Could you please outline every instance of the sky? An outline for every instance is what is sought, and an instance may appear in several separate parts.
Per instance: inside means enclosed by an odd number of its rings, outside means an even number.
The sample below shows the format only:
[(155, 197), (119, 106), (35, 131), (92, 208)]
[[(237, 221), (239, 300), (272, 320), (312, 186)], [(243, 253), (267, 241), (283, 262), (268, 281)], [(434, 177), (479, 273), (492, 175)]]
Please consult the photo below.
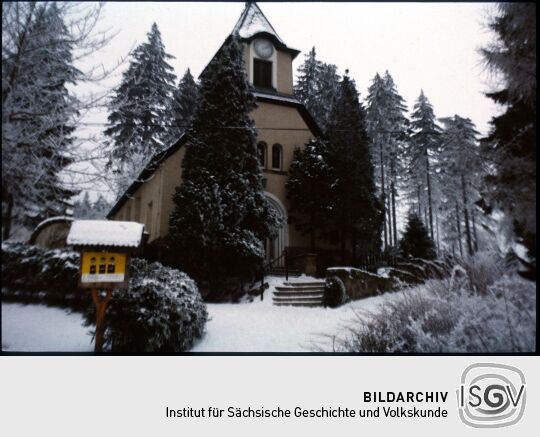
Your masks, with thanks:
[[(301, 51), (293, 66), (295, 72), (309, 50), (315, 45), (318, 58), (325, 62), (336, 64), (342, 74), (348, 68), (364, 100), (367, 89), (376, 72), (389, 71), (410, 109), (422, 88), (433, 105), (437, 116), (444, 117), (456, 114), (471, 118), (481, 133), (487, 133), (489, 119), (497, 112), (496, 106), (482, 94), (493, 87), (477, 50), (493, 37), (485, 26), (487, 10), (494, 5), (479, 3), (262, 3), (258, 5), (286, 44)], [(166, 51), (175, 57), (171, 62), (179, 78), (189, 66), (195, 77), (199, 74), (234, 26), (244, 7), (244, 2), (227, 3), (113, 2), (106, 5), (101, 25), (120, 32), (99, 55), (99, 61), (109, 66), (128, 53), (131, 48), (144, 41), (152, 23), (156, 22), (161, 32)], [(108, 80), (107, 85), (117, 85), (120, 79), (118, 74)], [(106, 114), (96, 115), (96, 120), (105, 120)]]

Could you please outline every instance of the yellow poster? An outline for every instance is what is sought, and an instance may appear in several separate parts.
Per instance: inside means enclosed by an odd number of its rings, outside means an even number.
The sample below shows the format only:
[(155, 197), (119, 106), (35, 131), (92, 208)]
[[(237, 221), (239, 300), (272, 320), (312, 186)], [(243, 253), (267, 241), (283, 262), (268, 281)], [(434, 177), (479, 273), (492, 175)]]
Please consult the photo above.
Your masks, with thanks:
[(108, 252), (82, 252), (81, 283), (99, 283), (122, 282), (125, 280), (126, 266), (126, 254), (122, 253)]

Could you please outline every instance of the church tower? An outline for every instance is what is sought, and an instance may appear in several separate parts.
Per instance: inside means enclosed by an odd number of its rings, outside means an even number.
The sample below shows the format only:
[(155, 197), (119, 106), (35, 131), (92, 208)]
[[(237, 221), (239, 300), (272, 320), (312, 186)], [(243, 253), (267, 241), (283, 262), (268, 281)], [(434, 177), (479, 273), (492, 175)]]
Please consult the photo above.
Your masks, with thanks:
[(232, 34), (237, 35), (244, 44), (245, 52), (245, 63), (249, 82), (255, 89), (280, 93), (289, 95), (293, 95), (293, 81), (292, 62), (300, 51), (287, 47), (255, 2), (247, 2), (244, 10), (234, 28)]
[[(311, 139), (321, 134), (316, 122), (306, 109), (295, 97), (293, 91), (293, 61), (300, 52), (286, 45), (256, 3), (248, 1), (232, 31), (225, 41), (233, 35), (238, 37), (243, 46), (246, 75), (258, 105), (251, 114), (257, 134), (257, 151), (263, 178), (265, 194), (269, 202), (283, 220), (283, 224), (276, 239), (266, 242), (266, 256), (268, 261), (279, 259), (277, 266), (284, 260), (279, 258), (285, 248), (291, 254), (305, 252), (309, 244), (308, 237), (300, 234), (288, 222), (289, 205), (286, 194), (288, 173), (295, 147), (302, 148)], [(134, 181), (108, 214), (108, 218), (119, 220), (132, 220), (145, 223), (149, 246), (156, 244), (167, 235), (170, 215), (174, 208), (172, 198), (176, 187), (181, 183), (181, 163), (184, 158), (186, 135), (166, 150), (153, 157), (138, 179)]]

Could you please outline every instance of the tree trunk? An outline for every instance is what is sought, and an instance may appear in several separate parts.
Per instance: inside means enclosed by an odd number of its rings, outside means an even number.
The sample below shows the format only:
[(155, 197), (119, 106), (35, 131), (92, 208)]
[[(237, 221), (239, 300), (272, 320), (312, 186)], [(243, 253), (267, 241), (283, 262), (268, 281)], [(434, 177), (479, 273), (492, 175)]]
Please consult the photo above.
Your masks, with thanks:
[(382, 149), (382, 145), (380, 145), (380, 155), (381, 189), (381, 202), (384, 209), (383, 214), (383, 224), (384, 244), (385, 250), (388, 246), (388, 237), (386, 225), (386, 201), (385, 188), (384, 165), (383, 154)]
[(464, 176), (462, 174), (461, 178), (462, 190), (462, 197), (464, 213), (465, 230), (467, 246), (469, 255), (473, 255), (473, 251), (471, 235), (468, 212), (468, 206), (467, 208), (468, 200), (466, 190), (466, 184)]
[(438, 214), (435, 214), (435, 218), (436, 234), (436, 242), (437, 254), (441, 253), (440, 252), (440, 242), (439, 225)]
[(474, 244), (474, 251), (477, 252), (478, 250), (478, 241), (476, 223), (475, 217), (474, 206), (471, 210), (472, 228), (473, 232)]
[(455, 202), (456, 216), (457, 229), (458, 237), (458, 242), (459, 246), (460, 256), (463, 256), (463, 251), (461, 239), (461, 227), (460, 220), (459, 209), (457, 201)]
[(390, 194), (391, 198), (389, 199), (390, 203), (391, 211), (392, 224), (393, 234), (391, 234), (392, 240), (392, 246), (397, 246), (397, 231), (396, 208), (395, 202), (396, 188), (396, 173), (395, 158), (391, 160), (390, 190)]
[(418, 208), (418, 217), (421, 218), (421, 189), (420, 184), (417, 184), (417, 190)]
[(3, 197), (2, 201), (6, 203), (6, 207), (5, 214), (2, 225), (3, 227), (3, 234), (2, 236), (3, 240), (7, 240), (11, 233), (12, 221), (13, 199), (13, 195), (3, 188)]
[(385, 206), (388, 226), (388, 245), (391, 246), (393, 245), (393, 239), (392, 220), (391, 199), (391, 192), (390, 187), (387, 191), (388, 193), (386, 207)]
[(431, 190), (430, 171), (429, 161), (429, 157), (427, 147), (425, 149), (426, 175), (427, 180), (428, 200), (429, 223), (431, 240), (434, 241), (433, 224), (432, 200)]
[(395, 185), (393, 181), (392, 184), (392, 209), (393, 229), (394, 236), (393, 239), (393, 246), (396, 247), (397, 245), (397, 224), (396, 211), (395, 190)]

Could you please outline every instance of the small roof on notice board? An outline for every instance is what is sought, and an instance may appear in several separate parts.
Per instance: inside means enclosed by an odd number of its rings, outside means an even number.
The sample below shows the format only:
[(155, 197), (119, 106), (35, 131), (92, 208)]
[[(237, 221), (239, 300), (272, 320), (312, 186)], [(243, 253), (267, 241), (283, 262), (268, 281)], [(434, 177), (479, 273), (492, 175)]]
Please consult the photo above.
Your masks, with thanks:
[(75, 246), (107, 246), (130, 247), (138, 247), (141, 245), (144, 227), (142, 223), (123, 221), (93, 220), (74, 220), (67, 238), (67, 244)]

